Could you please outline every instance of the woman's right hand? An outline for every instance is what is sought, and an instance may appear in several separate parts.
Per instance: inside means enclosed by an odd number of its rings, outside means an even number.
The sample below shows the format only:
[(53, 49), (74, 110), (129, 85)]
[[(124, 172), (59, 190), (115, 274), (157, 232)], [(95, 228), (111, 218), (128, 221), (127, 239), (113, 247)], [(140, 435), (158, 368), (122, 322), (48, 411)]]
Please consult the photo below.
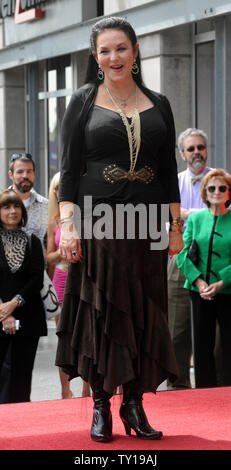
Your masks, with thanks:
[(204, 291), (208, 288), (208, 284), (203, 279), (199, 277), (199, 278), (196, 279), (195, 284), (198, 289), (201, 296), (203, 296)]
[(61, 231), (59, 247), (60, 255), (62, 259), (75, 263), (82, 259), (82, 252), (81, 241), (78, 234), (77, 230), (76, 230), (73, 222), (68, 221), (61, 224)]
[(210, 300), (214, 297), (213, 296), (209, 291), (208, 293), (209, 285), (203, 280), (199, 276), (195, 282), (195, 286), (196, 285), (199, 291), (199, 293), (202, 299), (206, 300)]

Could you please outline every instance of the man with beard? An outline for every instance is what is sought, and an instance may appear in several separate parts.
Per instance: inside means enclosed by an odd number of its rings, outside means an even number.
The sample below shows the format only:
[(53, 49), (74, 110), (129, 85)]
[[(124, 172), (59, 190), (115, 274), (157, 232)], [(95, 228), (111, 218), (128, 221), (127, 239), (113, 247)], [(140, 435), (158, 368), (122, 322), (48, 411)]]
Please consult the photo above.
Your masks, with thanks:
[[(168, 313), (169, 327), (173, 342), (177, 361), (179, 368), (179, 376), (176, 382), (172, 383), (168, 382), (168, 389), (182, 389), (191, 388), (190, 375), (190, 361), (192, 353), (191, 334), (190, 306), (189, 293), (184, 287), (185, 278), (182, 273), (178, 268), (176, 262), (176, 256), (172, 256), (168, 266)], [(212, 169), (206, 166), (207, 156), (207, 136), (201, 129), (189, 128), (180, 134), (178, 140), (178, 146), (181, 157), (187, 164), (187, 169), (179, 173), (178, 178), (181, 200), (181, 216), (184, 220), (184, 231), (189, 214), (206, 208), (201, 198), (200, 189), (200, 185), (202, 177)]]
[(28, 234), (35, 234), (40, 240), (42, 244), (45, 256), (46, 254), (46, 250), (45, 246), (48, 221), (48, 200), (36, 192), (33, 188), (35, 177), (35, 164), (30, 154), (26, 153), (20, 154), (12, 154), (9, 165), (9, 176), (13, 183), (12, 188), (18, 193), (24, 204), (27, 210), (28, 216), (28, 221), (25, 230)]
[[(46, 238), (48, 223), (48, 200), (36, 192), (33, 188), (35, 177), (35, 164), (30, 153), (24, 153), (20, 154), (12, 154), (9, 164), (9, 176), (13, 183), (11, 187), (16, 191), (22, 200), (27, 210), (28, 218), (27, 225), (23, 228), (29, 235), (34, 234), (39, 238), (42, 244), (45, 260), (46, 258)], [(7, 389), (8, 379), (10, 372), (10, 349), (3, 365), (0, 380), (0, 403), (7, 403)]]

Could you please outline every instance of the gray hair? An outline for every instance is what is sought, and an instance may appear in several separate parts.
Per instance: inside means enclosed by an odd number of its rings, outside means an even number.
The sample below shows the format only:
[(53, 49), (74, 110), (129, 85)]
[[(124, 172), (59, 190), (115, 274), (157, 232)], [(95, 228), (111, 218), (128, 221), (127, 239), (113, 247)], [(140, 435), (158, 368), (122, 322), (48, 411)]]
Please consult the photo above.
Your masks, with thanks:
[(184, 151), (184, 141), (187, 137), (194, 136), (199, 136), (203, 138), (206, 146), (207, 148), (208, 141), (208, 137), (206, 133), (202, 130), (195, 128), (188, 128), (179, 135), (178, 140), (178, 148), (180, 153)]

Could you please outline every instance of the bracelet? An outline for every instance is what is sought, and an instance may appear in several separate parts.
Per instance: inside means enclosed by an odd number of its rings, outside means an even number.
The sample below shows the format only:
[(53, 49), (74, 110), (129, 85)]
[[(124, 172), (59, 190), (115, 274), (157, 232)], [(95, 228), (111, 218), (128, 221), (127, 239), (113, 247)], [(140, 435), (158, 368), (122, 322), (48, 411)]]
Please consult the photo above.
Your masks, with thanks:
[(19, 294), (18, 294), (14, 297), (18, 303), (18, 307), (22, 307), (25, 303), (25, 301), (21, 295)]
[(177, 225), (181, 227), (183, 227), (184, 223), (184, 219), (183, 219), (180, 217), (174, 217), (170, 223), (172, 225)]
[(182, 233), (183, 229), (182, 231), (182, 227), (178, 226), (174, 226), (176, 227), (174, 229), (171, 225), (169, 231), (177, 232)]
[(64, 218), (59, 220), (59, 224), (62, 225), (64, 223), (69, 222), (73, 222), (73, 218), (67, 217)]

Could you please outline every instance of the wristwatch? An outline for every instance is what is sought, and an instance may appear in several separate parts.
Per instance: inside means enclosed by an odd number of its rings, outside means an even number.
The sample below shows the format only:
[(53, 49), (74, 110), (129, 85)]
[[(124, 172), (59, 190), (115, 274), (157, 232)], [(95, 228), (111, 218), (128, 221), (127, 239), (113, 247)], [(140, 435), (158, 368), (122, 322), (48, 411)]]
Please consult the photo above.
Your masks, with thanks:
[(14, 298), (16, 299), (18, 303), (18, 307), (22, 307), (25, 303), (25, 301), (21, 295), (19, 294), (17, 294)]

